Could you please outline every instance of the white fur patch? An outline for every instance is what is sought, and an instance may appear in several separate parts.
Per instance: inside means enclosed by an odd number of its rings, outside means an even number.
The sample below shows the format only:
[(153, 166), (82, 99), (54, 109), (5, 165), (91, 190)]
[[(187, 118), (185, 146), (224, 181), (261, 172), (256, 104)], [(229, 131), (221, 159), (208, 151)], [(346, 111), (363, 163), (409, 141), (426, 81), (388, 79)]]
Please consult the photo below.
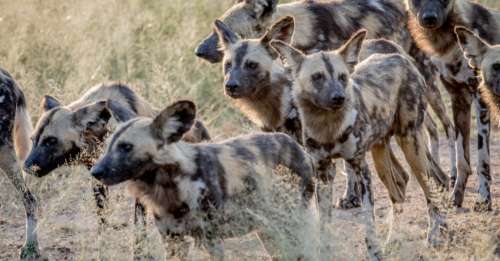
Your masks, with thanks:
[(3, 95), (1, 96), (0, 97), (0, 103), (3, 103), (5, 99), (5, 96)]

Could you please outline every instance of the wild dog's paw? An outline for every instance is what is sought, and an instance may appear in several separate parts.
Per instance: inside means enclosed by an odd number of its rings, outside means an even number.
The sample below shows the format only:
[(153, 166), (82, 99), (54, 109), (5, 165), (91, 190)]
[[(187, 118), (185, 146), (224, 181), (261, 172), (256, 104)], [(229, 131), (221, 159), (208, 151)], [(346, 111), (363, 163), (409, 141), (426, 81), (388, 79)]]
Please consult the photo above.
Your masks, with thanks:
[(480, 201), (479, 200), (475, 202), (474, 209), (475, 212), (485, 212), (492, 211), (492, 200)]
[(20, 260), (33, 261), (43, 261), (48, 260), (48, 258), (41, 255), (37, 245), (32, 243), (31, 244), (27, 244), (22, 247), (20, 251)]
[(337, 201), (336, 208), (343, 209), (348, 209), (357, 208), (361, 206), (361, 202), (359, 198), (355, 196), (350, 196), (346, 198), (341, 198)]

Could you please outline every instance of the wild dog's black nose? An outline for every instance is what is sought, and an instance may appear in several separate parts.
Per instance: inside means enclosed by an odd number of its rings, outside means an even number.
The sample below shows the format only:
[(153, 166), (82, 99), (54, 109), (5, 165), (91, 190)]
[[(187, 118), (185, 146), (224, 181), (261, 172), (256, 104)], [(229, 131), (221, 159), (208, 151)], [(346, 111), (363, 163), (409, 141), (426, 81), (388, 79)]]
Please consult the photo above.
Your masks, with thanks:
[(345, 100), (345, 97), (343, 96), (335, 96), (331, 98), (331, 101), (332, 105), (338, 106), (343, 104)]
[(238, 90), (240, 86), (238, 82), (234, 80), (231, 80), (227, 81), (225, 85), (226, 89), (227, 90), (232, 93), (233, 92), (237, 91)]
[(102, 179), (106, 173), (105, 168), (100, 165), (95, 165), (97, 166), (92, 167), (91, 172), (90, 170), (92, 176), (97, 179)]
[(437, 14), (433, 13), (426, 13), (422, 15), (422, 25), (425, 27), (433, 27), (437, 26), (438, 22), (438, 18)]

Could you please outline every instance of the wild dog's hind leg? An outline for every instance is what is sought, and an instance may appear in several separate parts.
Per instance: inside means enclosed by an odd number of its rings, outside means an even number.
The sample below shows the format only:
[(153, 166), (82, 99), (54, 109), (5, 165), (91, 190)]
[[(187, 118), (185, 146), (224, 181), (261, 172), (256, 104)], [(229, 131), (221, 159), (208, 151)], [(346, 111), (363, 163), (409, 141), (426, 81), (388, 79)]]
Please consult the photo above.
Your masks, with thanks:
[(452, 180), (451, 184), (453, 187), (452, 198), (452, 202), (455, 207), (462, 207), (464, 196), (465, 188), (468, 178), (471, 174), (470, 157), (470, 138), (471, 116), (471, 112), (472, 96), (466, 87), (455, 86), (446, 84), (444, 80), (443, 82), (447, 87), (451, 96), (454, 119), (456, 131), (456, 137), (457, 151), (456, 155), (457, 165), (457, 177), (456, 181)]
[(37, 208), (37, 201), (27, 187), (23, 179), (17, 158), (13, 146), (9, 144), (0, 145), (0, 169), (4, 171), (18, 193), (24, 204), (26, 215), (26, 240), (24, 245), (21, 250), (21, 259), (31, 260), (41, 258), (40, 254), (36, 228), (37, 224), (36, 212)]
[(445, 215), (441, 210), (445, 201), (448, 183), (448, 177), (440, 168), (434, 160), (425, 144), (422, 128), (418, 129), (409, 129), (404, 132), (397, 135), (397, 140), (404, 153), (405, 157), (424, 192), (428, 208), (429, 224), (427, 239), (430, 244), (435, 246), (439, 243), (438, 239), (439, 233), (442, 229), (446, 228)]
[(402, 204), (405, 200), (406, 187), (409, 180), (409, 176), (396, 158), (391, 149), (389, 139), (386, 139), (382, 142), (373, 146), (371, 151), (377, 173), (380, 178), (387, 189), (388, 190), (392, 205), (392, 212), (389, 216), (388, 220), (389, 226), (389, 230), (387, 238), (387, 244), (391, 241), (393, 232), (395, 228), (393, 227), (398, 225), (398, 216), (402, 210)]
[(425, 116), (424, 124), (425, 124), (428, 135), (429, 135), (431, 152), (436, 161), (439, 162), (439, 133), (438, 128), (431, 115), (427, 112)]
[(381, 253), (380, 249), (378, 245), (378, 241), (376, 236), (374, 220), (374, 197), (372, 189), (371, 174), (367, 163), (364, 157), (356, 159), (348, 161), (358, 179), (360, 180), (358, 190), (362, 198), (362, 207), (364, 211), (363, 220), (365, 228), (365, 242), (367, 246), (369, 256), (371, 260), (381, 260)]
[(477, 211), (488, 211), (492, 210), (492, 204), (490, 187), (491, 183), (490, 162), (490, 133), (491, 129), (490, 120), (490, 114), (487, 106), (481, 99), (480, 95), (475, 95), (475, 102), (477, 113), (478, 137), (478, 158), (477, 171), (479, 179), (478, 197), (475, 203), (474, 210)]

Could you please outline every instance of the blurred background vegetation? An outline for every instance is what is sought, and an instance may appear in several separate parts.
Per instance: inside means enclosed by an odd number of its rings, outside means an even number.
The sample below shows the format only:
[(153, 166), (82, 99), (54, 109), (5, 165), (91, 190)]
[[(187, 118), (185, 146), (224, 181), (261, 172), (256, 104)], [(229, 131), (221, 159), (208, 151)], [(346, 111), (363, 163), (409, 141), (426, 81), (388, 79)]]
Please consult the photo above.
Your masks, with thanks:
[[(128, 83), (145, 98), (160, 109), (176, 99), (184, 98), (193, 99), (198, 105), (201, 119), (206, 122), (213, 136), (217, 140), (250, 131), (254, 129), (223, 95), (221, 66), (205, 63), (194, 56), (194, 49), (201, 40), (210, 33), (213, 20), (233, 4), (234, 0), (6, 0), (0, 0), (0, 66), (12, 73), (25, 92), (34, 122), (38, 119), (40, 98), (45, 94), (53, 95), (67, 104), (76, 99), (90, 87), (104, 81), (118, 81)], [(93, 198), (90, 190), (91, 180), (86, 170), (75, 167), (59, 169), (56, 173), (40, 180), (29, 178), (31, 186), (41, 203), (40, 239), (47, 241), (42, 244), (46, 253), (56, 260), (69, 258), (85, 260), (95, 258), (96, 230)], [(24, 221), (22, 204), (16, 198), (7, 180), (0, 174), (0, 259), (11, 260), (22, 242)], [(423, 229), (425, 225), (425, 206), (421, 204), (421, 223), (414, 223), (418, 232), (408, 232), (409, 247), (400, 249), (396, 256), (402, 259), (425, 259), (419, 251), (423, 246)], [(112, 195), (113, 222), (117, 227), (131, 219), (131, 200), (122, 187), (118, 187)], [(129, 256), (132, 230), (128, 229), (108, 234), (111, 252), (107, 253), (114, 260)], [(353, 258), (353, 251), (364, 258), (363, 242), (349, 243), (349, 247), (341, 247), (356, 234), (360, 234), (359, 230), (347, 230), (335, 236), (339, 243), (335, 250), (338, 255), (347, 258)], [(468, 254), (479, 256), (489, 245), (483, 244), (466, 250)], [(490, 239), (488, 233), (479, 233), (472, 239), (479, 244)], [(157, 234), (151, 250), (156, 253), (163, 253)], [(481, 2), (500, 8), (500, 0), (486, 0)], [(490, 222), (488, 216), (473, 217), (480, 222)], [(287, 218), (288, 212), (283, 212), (283, 219)], [(339, 180), (339, 194), (343, 191)]]

